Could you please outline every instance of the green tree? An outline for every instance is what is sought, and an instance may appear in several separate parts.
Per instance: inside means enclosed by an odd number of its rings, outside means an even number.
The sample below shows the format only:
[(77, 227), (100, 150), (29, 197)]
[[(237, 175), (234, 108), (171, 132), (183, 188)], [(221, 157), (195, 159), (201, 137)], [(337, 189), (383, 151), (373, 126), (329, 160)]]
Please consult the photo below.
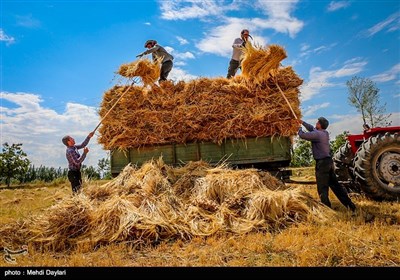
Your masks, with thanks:
[(313, 165), (313, 158), (311, 148), (311, 141), (303, 140), (305, 139), (298, 138), (298, 142), (294, 145), (293, 153), (291, 163), (290, 165), (293, 167), (308, 167)]
[(343, 133), (339, 134), (335, 137), (335, 139), (330, 141), (330, 145), (332, 153), (332, 155), (345, 143), (347, 139), (347, 135), (349, 135), (349, 131), (344, 131)]
[(98, 170), (101, 176), (101, 178), (106, 179), (110, 179), (112, 178), (111, 173), (111, 169), (110, 160), (107, 158), (103, 158), (98, 161)]
[(96, 180), (100, 179), (100, 175), (97, 171), (93, 166), (88, 166), (83, 165), (82, 168), (82, 175), (87, 177), (88, 180)]
[(386, 110), (386, 102), (383, 106), (379, 104), (379, 90), (376, 86), (374, 82), (368, 78), (363, 78), (355, 76), (350, 80), (346, 82), (348, 89), (348, 101), (350, 105), (355, 107), (362, 116), (363, 122), (368, 124), (372, 127), (383, 125), (383, 126), (387, 126), (392, 123), (387, 121), (388, 116), (384, 114)]
[(4, 178), (8, 187), (10, 186), (12, 178), (16, 178), (20, 177), (25, 174), (28, 170), (30, 162), (26, 157), (26, 153), (22, 149), (22, 143), (15, 144), (9, 145), (6, 141), (3, 145), (2, 152), (0, 155), (0, 177), (3, 181)]

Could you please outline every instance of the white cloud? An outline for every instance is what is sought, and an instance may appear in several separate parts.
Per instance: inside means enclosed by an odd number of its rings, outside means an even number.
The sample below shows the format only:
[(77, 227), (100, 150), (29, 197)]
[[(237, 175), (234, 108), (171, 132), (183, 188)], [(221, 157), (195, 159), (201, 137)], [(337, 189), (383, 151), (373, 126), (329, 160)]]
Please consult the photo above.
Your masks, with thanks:
[(175, 54), (175, 57), (180, 59), (182, 60), (193, 59), (196, 57), (190, 52), (185, 52), (183, 53), (179, 53)]
[(181, 45), (185, 45), (189, 43), (185, 38), (178, 36), (176, 36), (177, 39)]
[[(253, 43), (259, 45), (263, 46), (266, 44), (266, 40), (263, 37), (259, 37), (255, 32), (259, 29), (257, 24), (252, 20), (248, 20), (237, 18), (227, 18), (227, 22), (211, 29), (212, 30), (207, 31), (207, 36), (200, 40), (195, 46), (203, 52), (210, 53), (221, 56), (226, 57), (230, 57), (232, 52), (232, 44), (236, 37), (240, 37), (240, 33), (243, 28), (248, 28), (253, 39)], [(252, 26), (251, 30), (248, 26)]]
[(386, 82), (391, 81), (397, 79), (397, 80), (399, 79), (400, 67), (400, 63), (394, 66), (389, 70), (377, 75), (372, 76), (371, 79), (372, 80), (375, 82)]
[(207, 1), (197, 1), (175, 0), (170, 0), (168, 1), (159, 1), (162, 14), (161, 15), (162, 18), (168, 20), (184, 20), (196, 18), (205, 18), (210, 16), (214, 16), (213, 17), (222, 15), (226, 11), (235, 10), (239, 9), (235, 2), (229, 4), (224, 1), (215, 1), (211, 0)]
[(331, 12), (344, 8), (348, 7), (350, 4), (350, 2), (346, 1), (332, 1), (331, 3), (330, 1), (328, 8), (326, 9), (330, 12)]
[(384, 30), (386, 27), (388, 32), (391, 32), (396, 31), (400, 29), (400, 12), (396, 12), (383, 21), (380, 22), (375, 25), (367, 30), (362, 32), (361, 35), (365, 36), (366, 37), (370, 37), (383, 30)]
[(300, 32), (304, 25), (304, 23), (291, 15), (291, 13), (295, 10), (298, 0), (288, 1), (271, 1), (259, 0), (254, 4), (262, 10), (264, 14), (268, 15), (270, 17), (267, 19), (257, 19), (253, 22), (258, 22), (257, 26), (264, 28), (270, 28), (282, 33), (288, 33), (291, 38), (295, 37), (298, 32)]
[[(328, 128), (330, 135), (331, 141), (338, 135), (345, 131), (349, 131), (351, 135), (352, 134), (362, 134), (362, 124), (363, 126), (362, 116), (358, 114), (350, 115), (339, 115), (327, 116), (327, 118), (331, 123)], [(400, 126), (400, 112), (393, 112), (389, 118), (388, 116), (388, 121), (392, 121), (391, 126)]]
[(28, 28), (37, 28), (41, 26), (41, 25), (40, 21), (32, 17), (31, 13), (30, 15), (22, 16), (16, 16), (17, 25), (20, 26), (22, 26)]
[(178, 67), (173, 67), (168, 78), (176, 82), (178, 81), (182, 81), (182, 80), (187, 82), (197, 78), (197, 76), (189, 74), (184, 70)]
[(0, 41), (2, 41), (6, 42), (7, 45), (13, 44), (15, 41), (14, 37), (10, 36), (5, 33), (3, 29), (0, 29)]
[[(16, 143), (22, 143), (22, 149), (27, 155), (29, 160), (36, 166), (44, 165), (45, 166), (59, 168), (57, 167), (67, 168), (67, 162), (65, 156), (65, 147), (60, 140), (66, 133), (75, 138), (77, 143), (83, 141), (87, 134), (95, 128), (100, 120), (95, 108), (80, 104), (68, 103), (65, 112), (60, 114), (53, 110), (41, 106), (42, 99), (37, 94), (19, 92), (17, 93), (1, 92), (1, 99), (14, 104), (9, 108), (3, 107), (0, 114), (1, 132), (1, 144), (8, 142), (9, 144)], [(84, 162), (85, 165), (96, 167), (99, 159), (107, 157), (107, 151), (103, 150), (102, 146), (96, 142), (96, 136), (94, 136), (88, 146), (90, 151)]]
[(321, 109), (326, 108), (330, 106), (330, 103), (328, 102), (326, 102), (324, 103), (311, 106), (309, 106), (306, 108), (302, 110), (303, 114), (303, 116), (307, 117), (308, 116), (314, 115), (316, 111), (320, 110)]
[(176, 0), (172, 1), (160, 1), (162, 16), (163, 19), (172, 20), (184, 20), (192, 18), (210, 18), (216, 24), (205, 32), (205, 36), (196, 43), (196, 47), (203, 52), (212, 53), (220, 56), (229, 57), (232, 50), (231, 45), (225, 42), (233, 42), (234, 39), (240, 36), (240, 31), (244, 28), (248, 28), (255, 42), (260, 45), (264, 45), (269, 40), (257, 36), (257, 32), (267, 29), (272, 29), (281, 33), (287, 33), (291, 37), (295, 37), (298, 32), (305, 26), (303, 22), (293, 17), (291, 13), (295, 10), (298, 0), (280, 2), (260, 0), (254, 3), (255, 8), (262, 13), (268, 16), (268, 18), (242, 18), (228, 17), (226, 13), (228, 11), (236, 10), (240, 8), (248, 8), (250, 3), (243, 1), (234, 1), (229, 3), (226, 1), (185, 1)]
[(319, 67), (315, 67), (311, 68), (309, 78), (309, 82), (301, 86), (301, 93), (300, 98), (304, 101), (311, 99), (314, 96), (319, 93), (321, 89), (336, 86), (331, 80), (344, 77), (352, 76), (362, 71), (367, 62), (359, 58), (354, 58), (354, 59), (346, 61), (344, 67), (334, 70), (324, 71)]

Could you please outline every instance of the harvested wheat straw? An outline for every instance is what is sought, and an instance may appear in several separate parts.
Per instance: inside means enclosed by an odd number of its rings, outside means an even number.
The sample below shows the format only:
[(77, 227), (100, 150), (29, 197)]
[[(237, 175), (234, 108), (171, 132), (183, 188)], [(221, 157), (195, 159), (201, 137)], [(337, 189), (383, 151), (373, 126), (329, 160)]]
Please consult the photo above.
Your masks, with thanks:
[[(100, 135), (98, 141), (107, 150), (117, 149), (138, 148), (148, 145), (152, 145), (209, 141), (220, 144), (227, 139), (243, 139), (247, 137), (286, 136), (292, 136), (296, 134), (298, 129), (298, 124), (290, 109), (292, 107), (297, 117), (301, 116), (299, 96), (299, 87), (303, 82), (290, 66), (283, 67), (279, 64), (286, 56), (285, 50), (276, 44), (264, 48), (248, 46), (245, 52), (245, 57), (243, 61), (242, 74), (230, 79), (219, 77), (213, 79), (202, 77), (187, 82), (181, 81), (176, 82), (166, 81), (159, 85), (149, 82), (147, 86), (143, 87), (136, 85), (130, 88), (128, 92), (103, 121), (99, 129)], [(99, 114), (103, 117), (126, 89), (126, 86), (115, 86), (104, 94)], [(129, 65), (125, 65), (121, 73), (130, 77), (130, 73), (137, 70), (136, 62)], [(278, 88), (279, 86), (290, 104), (290, 108)]]
[(304, 221), (324, 222), (332, 214), (310, 197), (296, 189), (280, 188), (281, 184), (278, 179), (253, 169), (243, 170), (234, 170), (225, 165), (212, 168), (205, 162), (194, 162), (178, 168), (165, 165), (161, 158), (145, 163), (140, 169), (128, 165), (119, 176), (104, 185), (84, 187), (79, 195), (72, 196), (47, 209), (42, 215), (28, 218), (24, 221), (0, 228), (0, 236), (9, 233), (11, 227), (15, 231), (8, 239), (2, 238), (0, 246), (19, 245), (28, 243), (38, 249), (59, 251), (63, 251), (79, 246), (79, 248), (92, 248), (99, 245), (117, 242), (128, 242), (146, 245), (159, 241), (179, 238), (185, 240), (198, 236), (209, 236), (215, 234), (237, 233), (242, 234), (254, 231), (266, 231), (285, 227)]

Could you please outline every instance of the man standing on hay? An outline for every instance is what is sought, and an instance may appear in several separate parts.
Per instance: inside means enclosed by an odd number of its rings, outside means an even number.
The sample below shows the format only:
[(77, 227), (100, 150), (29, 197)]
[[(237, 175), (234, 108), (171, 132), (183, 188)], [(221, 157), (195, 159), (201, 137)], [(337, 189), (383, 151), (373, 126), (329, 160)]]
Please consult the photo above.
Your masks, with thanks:
[[(82, 185), (81, 167), (82, 163), (86, 157), (86, 156), (89, 151), (90, 150), (86, 147), (90, 140), (93, 136), (95, 132), (90, 132), (84, 141), (80, 144), (76, 146), (74, 138), (68, 135), (63, 137), (62, 140), (63, 144), (67, 146), (66, 152), (66, 156), (68, 163), (68, 178), (71, 184), (73, 194), (76, 194), (80, 189)], [(78, 150), (84, 148), (83, 154), (81, 156), (78, 151)]]
[(162, 46), (158, 45), (156, 40), (147, 40), (144, 45), (144, 47), (149, 49), (136, 56), (140, 58), (144, 55), (150, 54), (151, 52), (153, 61), (157, 61), (157, 60), (162, 58), (159, 82), (166, 81), (169, 74), (172, 69), (173, 65), (173, 61), (174, 57), (165, 50)]
[(229, 63), (228, 71), (227, 76), (228, 79), (234, 76), (239, 68), (240, 68), (240, 64), (243, 54), (243, 48), (244, 48), (249, 37), (251, 37), (248, 29), (243, 29), (241, 32), (241, 37), (235, 39), (232, 46), (233, 50), (231, 59)]
[(305, 140), (311, 141), (313, 156), (316, 162), (315, 169), (315, 173), (317, 184), (317, 188), (318, 194), (322, 203), (331, 208), (331, 203), (329, 199), (329, 188), (330, 188), (342, 204), (353, 212), (355, 213), (356, 207), (348, 195), (347, 191), (339, 183), (334, 172), (333, 159), (332, 161), (330, 146), (329, 134), (326, 130), (330, 122), (324, 117), (319, 117), (315, 129), (312, 125), (298, 119), (300, 125), (303, 125), (309, 132), (304, 132), (300, 126), (298, 133), (299, 137)]

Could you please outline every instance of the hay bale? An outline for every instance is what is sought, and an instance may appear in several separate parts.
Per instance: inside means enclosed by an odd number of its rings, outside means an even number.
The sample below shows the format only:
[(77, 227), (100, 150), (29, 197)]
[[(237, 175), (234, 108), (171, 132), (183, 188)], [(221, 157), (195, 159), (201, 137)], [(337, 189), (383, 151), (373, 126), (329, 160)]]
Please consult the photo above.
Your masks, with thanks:
[[(299, 87), (303, 81), (296, 74), (291, 67), (282, 67), (279, 62), (286, 57), (285, 49), (277, 45), (271, 45), (264, 48), (258, 47), (253, 47), (249, 44), (246, 48), (242, 75), (238, 75), (231, 79), (218, 77), (213, 79), (203, 77), (186, 82), (182, 81), (177, 82), (167, 81), (159, 86), (153, 83), (146, 87), (133, 86), (129, 89), (125, 86), (116, 86), (105, 92), (99, 113), (102, 118), (108, 113), (99, 129), (100, 135), (98, 141), (107, 150), (117, 149), (138, 148), (148, 145), (174, 144), (202, 141), (209, 141), (220, 144), (227, 139), (242, 139), (248, 137), (283, 136), (291, 136), (297, 134), (298, 125), (291, 111), (291, 106), (297, 117), (301, 116), (299, 97)], [(119, 72), (123, 75), (130, 77), (135, 74), (139, 75), (139, 62), (135, 62), (130, 65), (124, 65)], [(120, 100), (121, 94), (127, 90), (127, 94)], [(288, 105), (280, 90), (282, 90), (290, 105)], [(150, 79), (154, 80), (154, 76), (149, 75)], [(109, 111), (115, 103), (113, 110)]]

